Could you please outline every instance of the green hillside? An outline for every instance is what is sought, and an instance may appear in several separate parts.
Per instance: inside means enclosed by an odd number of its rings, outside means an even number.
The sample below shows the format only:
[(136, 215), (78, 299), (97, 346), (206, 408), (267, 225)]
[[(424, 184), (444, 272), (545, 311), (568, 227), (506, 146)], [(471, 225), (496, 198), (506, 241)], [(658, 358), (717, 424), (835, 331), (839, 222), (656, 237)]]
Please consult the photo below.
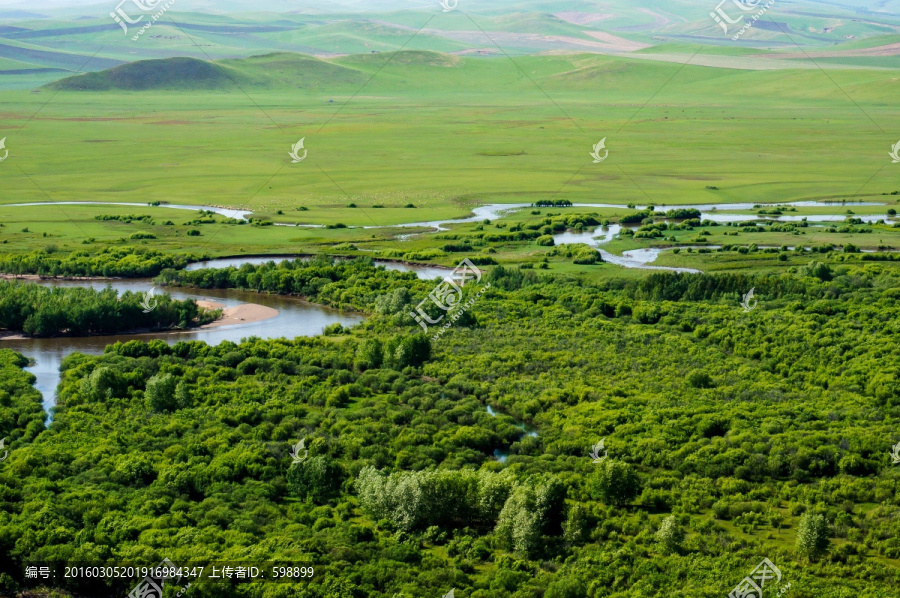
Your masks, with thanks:
[(298, 54), (275, 53), (243, 59), (222, 60), (213, 62), (184, 57), (138, 61), (103, 71), (73, 76), (50, 84), (49, 89), (71, 91), (106, 91), (110, 90), (133, 91), (164, 90), (225, 90), (238, 88), (301, 88), (306, 89), (324, 87), (331, 89), (360, 84), (366, 80), (362, 73), (321, 60)]

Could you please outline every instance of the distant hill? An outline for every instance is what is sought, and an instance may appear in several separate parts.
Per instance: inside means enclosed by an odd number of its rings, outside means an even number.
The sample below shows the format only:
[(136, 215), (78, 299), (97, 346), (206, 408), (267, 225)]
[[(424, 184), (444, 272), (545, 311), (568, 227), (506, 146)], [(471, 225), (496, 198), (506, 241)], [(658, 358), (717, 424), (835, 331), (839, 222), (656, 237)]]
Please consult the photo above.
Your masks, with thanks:
[(184, 57), (138, 61), (121, 65), (110, 69), (68, 77), (47, 85), (50, 89), (68, 91), (99, 91), (114, 90), (137, 91), (160, 90), (226, 90), (236, 88), (337, 89), (361, 85), (369, 77), (361, 71), (300, 54), (286, 53), (273, 53), (244, 59), (227, 59), (214, 62)]
[(0, 13), (0, 19), (45, 19), (50, 17), (47, 15), (20, 10), (2, 10)]
[(190, 58), (171, 58), (167, 59), (141, 61), (125, 64), (106, 70), (78, 75), (66, 78), (49, 85), (51, 89), (71, 91), (94, 91), (117, 90), (142, 91), (157, 89), (222, 89), (229, 83), (229, 78), (224, 69), (206, 61)]

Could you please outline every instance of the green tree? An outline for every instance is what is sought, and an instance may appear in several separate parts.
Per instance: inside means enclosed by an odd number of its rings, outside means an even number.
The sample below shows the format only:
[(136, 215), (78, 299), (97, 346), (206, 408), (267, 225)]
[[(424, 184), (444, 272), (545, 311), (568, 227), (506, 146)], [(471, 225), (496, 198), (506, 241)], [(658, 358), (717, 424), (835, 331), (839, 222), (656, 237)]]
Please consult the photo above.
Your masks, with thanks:
[(501, 512), (495, 530), (505, 544), (523, 555), (534, 556), (542, 552), (544, 536), (561, 534), (562, 522), (565, 518), (565, 486), (556, 478), (535, 478), (514, 487)]
[(688, 384), (693, 387), (703, 389), (713, 387), (713, 382), (709, 374), (700, 370), (694, 370), (688, 374), (687, 379)]
[(325, 455), (320, 455), (308, 458), (301, 462), (292, 464), (287, 475), (288, 489), (292, 495), (304, 500), (311, 500), (319, 505), (325, 502), (340, 488), (345, 473), (333, 459)]
[(159, 413), (177, 410), (178, 406), (176, 395), (176, 387), (178, 382), (174, 376), (170, 374), (161, 374), (152, 377), (147, 381), (145, 395), (145, 400), (149, 408), (153, 411)]
[(595, 498), (611, 505), (622, 506), (634, 499), (640, 492), (641, 485), (638, 475), (630, 465), (624, 462), (606, 459), (597, 469), (591, 478), (590, 485), (591, 495)]
[(191, 395), (189, 386), (183, 381), (179, 381), (176, 386), (175, 391), (175, 401), (177, 405), (177, 408), (190, 408), (193, 404), (193, 400)]
[(90, 400), (95, 401), (102, 401), (113, 397), (120, 396), (124, 383), (120, 374), (114, 368), (106, 366), (102, 366), (94, 369), (92, 373), (81, 381), (81, 393)]
[(495, 531), (505, 545), (515, 551), (527, 556), (534, 556), (539, 552), (541, 541), (541, 533), (542, 523), (535, 507), (535, 499), (533, 487), (519, 484), (513, 491), (500, 514)]
[(585, 543), (589, 538), (589, 534), (591, 522), (589, 510), (583, 504), (574, 504), (568, 510), (567, 518), (563, 528), (565, 540), (573, 545), (580, 545)]
[(822, 556), (827, 553), (829, 547), (828, 526), (824, 516), (808, 513), (804, 513), (801, 517), (798, 524), (797, 539), (796, 543), (798, 552), (811, 561), (817, 560)]
[(677, 554), (680, 550), (685, 535), (684, 531), (673, 516), (668, 516), (662, 522), (655, 536), (660, 552), (666, 555), (673, 554)]
[(396, 369), (402, 369), (406, 367), (419, 367), (431, 357), (431, 342), (427, 335), (421, 333), (416, 335), (402, 339), (395, 350), (394, 357), (394, 361)]
[(356, 355), (356, 363), (358, 368), (363, 370), (380, 368), (383, 361), (384, 348), (381, 342), (376, 338), (367, 338), (360, 343)]
[(833, 270), (826, 264), (816, 261), (810, 261), (806, 266), (799, 268), (799, 273), (803, 276), (813, 277), (825, 282), (832, 280), (833, 276)]
[(380, 314), (392, 315), (404, 312), (411, 301), (411, 296), (409, 290), (405, 287), (400, 287), (387, 294), (378, 296), (375, 301), (375, 311)]

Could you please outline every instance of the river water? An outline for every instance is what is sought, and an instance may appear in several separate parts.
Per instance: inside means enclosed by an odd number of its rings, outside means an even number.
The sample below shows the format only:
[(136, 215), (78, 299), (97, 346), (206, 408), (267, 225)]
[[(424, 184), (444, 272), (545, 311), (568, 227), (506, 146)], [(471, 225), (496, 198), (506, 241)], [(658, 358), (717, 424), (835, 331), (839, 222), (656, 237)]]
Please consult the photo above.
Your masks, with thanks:
[[(13, 340), (0, 341), (0, 348), (14, 349), (33, 359), (35, 363), (29, 370), (38, 377), (36, 385), (43, 395), (46, 408), (52, 406), (59, 377), (59, 365), (65, 356), (76, 351), (92, 354), (101, 354), (107, 344), (134, 339), (147, 340), (158, 338), (170, 343), (182, 340), (200, 340), (213, 344), (226, 340), (238, 341), (251, 336), (267, 339), (319, 335), (327, 325), (335, 323), (351, 326), (363, 320), (362, 315), (345, 313), (289, 297), (253, 293), (234, 290), (210, 290), (191, 292), (176, 289), (169, 291), (174, 298), (216, 301), (230, 307), (245, 303), (257, 303), (279, 310), (279, 315), (266, 321), (202, 330), (172, 333), (92, 337)], [(597, 248), (606, 262), (629, 268), (653, 269), (684, 272), (700, 272), (694, 269), (657, 267), (650, 265), (664, 249), (648, 248), (626, 251), (621, 255), (613, 254), (601, 248), (621, 232), (619, 224), (580, 233), (568, 232), (553, 235), (557, 245), (583, 243)], [(753, 210), (754, 204), (738, 204), (703, 204), (656, 207), (664, 211), (666, 207), (701, 210), (702, 218), (722, 223), (759, 219), (793, 222), (805, 219), (811, 222), (842, 222), (846, 215), (744, 215), (721, 213)], [(474, 208), (467, 218), (404, 223), (389, 228), (430, 228), (444, 232), (449, 224), (494, 220), (512, 212), (532, 207), (530, 203), (514, 204), (491, 204)], [(48, 205), (75, 205), (84, 204), (130, 206), (152, 209), (156, 207), (197, 211), (207, 210), (228, 218), (247, 219), (252, 212), (218, 207), (169, 204), (154, 206), (139, 203), (79, 202), (33, 202), (16, 204), (6, 204), (1, 207)], [(151, 280), (115, 280), (111, 281), (44, 281), (43, 284), (102, 287), (110, 285), (118, 291), (145, 292), (152, 288)], [(295, 257), (242, 257), (217, 259), (190, 265), (187, 269), (218, 268), (287, 260)], [(388, 262), (380, 262), (388, 269), (400, 271), (414, 271), (423, 279), (442, 278), (449, 272), (443, 268)], [(822, 202), (802, 201), (782, 205), (795, 207), (885, 205), (877, 202)], [(573, 207), (628, 209), (627, 205), (603, 203), (577, 203)], [(893, 221), (889, 216), (853, 216), (865, 222)], [(633, 209), (647, 209), (642, 204)]]
[[(656, 209), (663, 212), (669, 209), (697, 209), (702, 213), (701, 218), (723, 223), (747, 220), (762, 219), (784, 222), (793, 222), (805, 220), (812, 222), (843, 222), (848, 215), (810, 215), (804, 216), (788, 214), (777, 215), (735, 214), (724, 214), (720, 212), (751, 211), (758, 204), (744, 203), (729, 203), (727, 204), (696, 204), (665, 206), (657, 205)], [(364, 229), (387, 228), (432, 228), (436, 231), (448, 231), (447, 225), (500, 219), (503, 215), (533, 207), (527, 203), (503, 204), (497, 203), (472, 208), (472, 215), (463, 218), (412, 222), (386, 226), (363, 226)], [(140, 203), (110, 202), (31, 202), (29, 203), (3, 204), (0, 207), (36, 206), (41, 205), (114, 205), (148, 209), (161, 208), (200, 211), (210, 211), (225, 217), (246, 220), (253, 212), (212, 206), (169, 204), (154, 206)], [(833, 207), (874, 206), (887, 205), (883, 202), (836, 202), (796, 201), (777, 205), (783, 207)], [(633, 209), (623, 204), (601, 203), (576, 203), (572, 206), (577, 208), (618, 209), (645, 210), (647, 205), (635, 205)], [(897, 217), (882, 215), (853, 215), (864, 222), (871, 223), (881, 220), (896, 221)], [(324, 225), (300, 224), (299, 226), (321, 227)], [(294, 224), (281, 223), (282, 226), (298, 226)], [(543, 209), (566, 209), (564, 208), (539, 208)], [(765, 209), (776, 207), (764, 205)]]
[[(616, 225), (605, 228), (597, 228), (593, 232), (575, 233), (566, 232), (554, 236), (556, 245), (584, 243), (597, 248), (605, 261), (621, 267), (694, 273), (701, 272), (697, 269), (650, 266), (665, 248), (649, 248), (626, 251), (621, 255), (612, 254), (599, 246), (615, 238), (622, 229)], [(832, 223), (843, 222), (849, 215), (833, 214), (808, 215), (784, 214), (779, 215), (735, 214), (729, 212), (754, 210), (757, 204), (745, 203), (697, 204), (671, 206), (655, 206), (658, 212), (670, 209), (695, 209), (701, 211), (701, 218), (721, 223), (760, 220), (783, 222), (799, 222), (805, 220), (809, 222)], [(364, 225), (363, 229), (386, 228), (431, 228), (435, 232), (447, 231), (449, 225), (499, 219), (508, 214), (532, 207), (531, 203), (489, 204), (471, 209), (473, 214), (465, 218), (412, 222), (382, 227)], [(210, 206), (196, 206), (173, 204), (157, 206), (135, 203), (107, 203), (105, 204), (149, 208), (157, 207), (199, 211), (207, 210), (229, 218), (246, 219), (253, 212)], [(783, 207), (825, 207), (882, 206), (885, 202), (833, 202), (797, 201), (777, 205)], [(243, 263), (263, 263), (274, 258), (233, 258), (197, 264), (194, 268), (211, 267), (226, 267)], [(624, 204), (602, 203), (575, 203), (572, 207), (579, 208), (645, 210), (647, 205), (636, 205), (632, 208)], [(35, 202), (18, 204), (7, 204), (1, 207), (52, 205), (102, 204), (106, 202)], [(895, 217), (884, 215), (853, 215), (865, 223), (872, 223), (882, 220), (889, 222), (900, 221)], [(442, 277), (446, 275), (446, 270), (432, 267), (427, 273), (427, 278)], [(401, 264), (385, 263), (386, 268), (400, 270), (407, 266)], [(401, 242), (417, 233), (407, 233), (396, 236)], [(322, 226), (305, 224), (297, 226)], [(288, 224), (280, 224), (284, 226), (296, 226)], [(275, 258), (281, 260), (294, 258)]]
[[(13, 349), (32, 359), (35, 364), (25, 369), (37, 376), (36, 387), (42, 394), (44, 406), (47, 411), (55, 404), (55, 391), (60, 379), (59, 367), (63, 359), (72, 352), (101, 355), (106, 346), (119, 341), (160, 339), (172, 344), (181, 341), (198, 340), (214, 345), (226, 340), (238, 343), (244, 338), (255, 337), (264, 339), (301, 337), (320, 335), (328, 325), (339, 323), (348, 328), (365, 320), (362, 314), (343, 312), (293, 297), (227, 289), (210, 289), (206, 290), (166, 288), (165, 292), (180, 300), (214, 301), (229, 307), (252, 303), (274, 308), (280, 313), (273, 318), (259, 322), (168, 333), (127, 334), (106, 336), (9, 339), (0, 341), (0, 349)], [(39, 284), (64, 287), (91, 287), (99, 290), (110, 286), (120, 294), (127, 292), (147, 292), (154, 288), (151, 279), (113, 279), (84, 281), (42, 280)], [(380, 263), (388, 269), (415, 272), (422, 279), (441, 278), (447, 274), (447, 269), (398, 263)], [(244, 263), (259, 264), (274, 260), (270, 258), (227, 258), (189, 265), (188, 269), (238, 267)], [(283, 257), (274, 261), (282, 261), (293, 258)]]

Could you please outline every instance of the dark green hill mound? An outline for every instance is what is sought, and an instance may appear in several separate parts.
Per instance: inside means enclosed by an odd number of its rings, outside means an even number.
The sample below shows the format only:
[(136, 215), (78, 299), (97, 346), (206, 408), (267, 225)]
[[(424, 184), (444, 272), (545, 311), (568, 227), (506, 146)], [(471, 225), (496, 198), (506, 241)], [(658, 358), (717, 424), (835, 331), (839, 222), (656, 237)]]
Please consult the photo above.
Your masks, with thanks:
[(140, 91), (159, 89), (179, 90), (206, 89), (222, 89), (231, 83), (229, 76), (221, 66), (205, 61), (192, 58), (171, 58), (167, 59), (149, 60), (124, 64), (107, 70), (73, 76), (50, 84), (48, 88), (70, 91), (94, 91), (117, 90)]
[(307, 89), (326, 88), (330, 90), (357, 87), (368, 78), (365, 74), (357, 70), (301, 54), (287, 53), (274, 53), (243, 59), (229, 59), (211, 62), (192, 58), (173, 58), (138, 61), (102, 71), (77, 75), (49, 84), (48, 88), (69, 91), (100, 91), (113, 90), (136, 91), (161, 90), (225, 90), (241, 88), (288, 89), (296, 88)]

